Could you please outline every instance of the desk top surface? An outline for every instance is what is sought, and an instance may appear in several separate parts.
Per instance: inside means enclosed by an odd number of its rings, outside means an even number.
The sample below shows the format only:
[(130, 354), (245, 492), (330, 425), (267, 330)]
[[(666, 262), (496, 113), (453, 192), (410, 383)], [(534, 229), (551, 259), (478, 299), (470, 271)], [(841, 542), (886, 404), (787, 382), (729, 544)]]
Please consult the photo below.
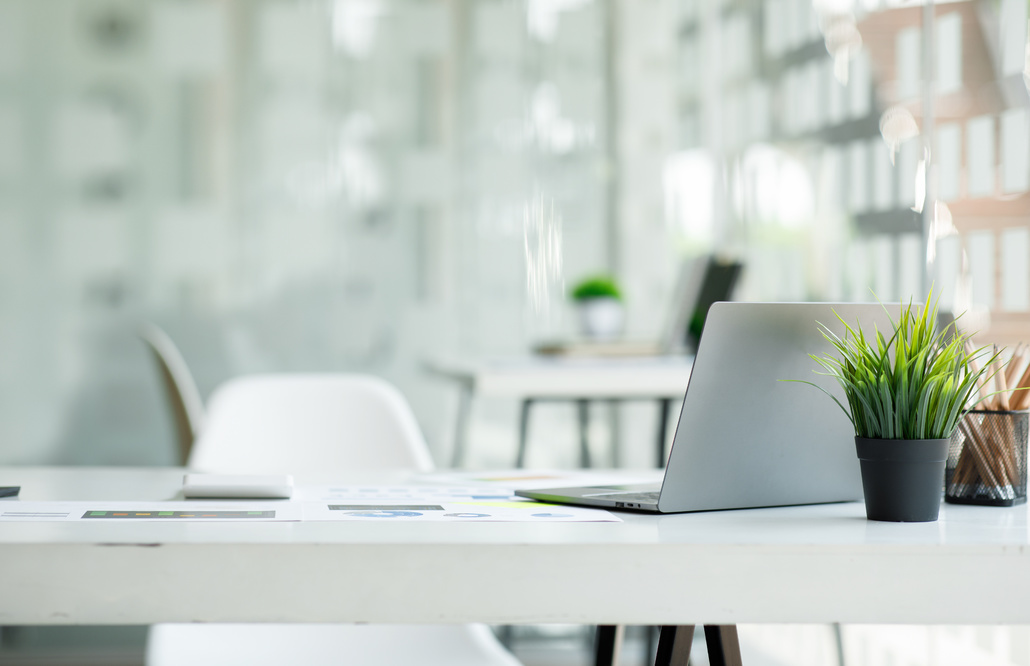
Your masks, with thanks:
[[(940, 520), (929, 523), (890, 523), (865, 520), (863, 503), (852, 503), (677, 514), (657, 516), (630, 512), (616, 513), (621, 523), (393, 523), (389, 521), (341, 524), (333, 523), (161, 523), (47, 522), (5, 523), (0, 531), (0, 544), (101, 540), (108, 542), (151, 540), (173, 542), (328, 543), (371, 543), (594, 544), (603, 543), (657, 546), (664, 544), (783, 546), (918, 547), (975, 547), (989, 549), (1030, 546), (1030, 518), (1026, 504), (1008, 508), (942, 504)], [(180, 468), (0, 467), (0, 486), (21, 485), (21, 500), (158, 501), (176, 499), (185, 470)], [(408, 474), (368, 473), (313, 480), (318, 483), (365, 484), (425, 483)], [(634, 482), (657, 472), (651, 470), (626, 473)], [(619, 472), (599, 471), (608, 480)]]
[(425, 367), (438, 375), (470, 384), (476, 391), (483, 394), (558, 398), (569, 397), (683, 397), (693, 364), (691, 356), (590, 357), (528, 356), (483, 359), (437, 358), (428, 360)]
[[(1027, 507), (999, 508), (944, 505), (938, 523), (897, 524), (866, 521), (862, 503), (655, 516), (621, 513), (619, 523), (217, 523), (4, 523), (0, 528), (0, 623), (142, 623), (164, 621), (576, 622), (642, 624), (724, 622), (795, 622), (1030, 623), (1030, 537)], [(0, 468), (0, 485), (21, 485), (24, 500), (159, 500), (172, 498), (181, 484), (182, 469), (6, 468)], [(392, 483), (398, 478), (364, 475), (338, 482)]]

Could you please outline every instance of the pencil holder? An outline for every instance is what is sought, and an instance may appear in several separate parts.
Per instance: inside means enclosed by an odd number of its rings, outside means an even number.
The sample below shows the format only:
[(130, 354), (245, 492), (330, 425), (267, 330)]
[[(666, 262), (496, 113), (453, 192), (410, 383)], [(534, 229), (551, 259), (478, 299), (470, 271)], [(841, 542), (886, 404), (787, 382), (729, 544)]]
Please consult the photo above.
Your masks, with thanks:
[(1030, 427), (1030, 411), (993, 411), (973, 410), (964, 415), (951, 439), (945, 474), (945, 501), (950, 503), (1001, 506), (1012, 506), (1026, 501), (1027, 478), (1027, 446)]

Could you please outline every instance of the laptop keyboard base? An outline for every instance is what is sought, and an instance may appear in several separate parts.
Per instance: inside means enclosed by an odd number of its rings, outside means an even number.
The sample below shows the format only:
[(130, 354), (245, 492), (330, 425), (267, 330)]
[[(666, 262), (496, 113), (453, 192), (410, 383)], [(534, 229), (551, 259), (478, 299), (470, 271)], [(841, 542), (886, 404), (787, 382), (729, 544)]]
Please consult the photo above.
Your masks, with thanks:
[(637, 502), (657, 505), (660, 493), (661, 492), (655, 491), (650, 492), (619, 492), (603, 493), (591, 496), (597, 498), (622, 501), (631, 502)]

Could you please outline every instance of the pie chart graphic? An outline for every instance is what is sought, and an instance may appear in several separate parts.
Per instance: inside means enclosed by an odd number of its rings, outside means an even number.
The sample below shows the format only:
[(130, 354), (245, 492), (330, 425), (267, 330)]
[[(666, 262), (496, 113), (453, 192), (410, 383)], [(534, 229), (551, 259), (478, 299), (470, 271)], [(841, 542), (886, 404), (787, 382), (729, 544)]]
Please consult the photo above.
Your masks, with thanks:
[(534, 517), (541, 518), (569, 518), (573, 516), (571, 514), (549, 513), (536, 513), (531, 515)]
[(490, 514), (482, 513), (448, 513), (443, 515), (447, 517), (464, 518), (475, 518), (490, 517)]
[(367, 511), (349, 511), (346, 515), (358, 517), (377, 518), (417, 517), (423, 515), (422, 513), (413, 511), (393, 510), (371, 510)]

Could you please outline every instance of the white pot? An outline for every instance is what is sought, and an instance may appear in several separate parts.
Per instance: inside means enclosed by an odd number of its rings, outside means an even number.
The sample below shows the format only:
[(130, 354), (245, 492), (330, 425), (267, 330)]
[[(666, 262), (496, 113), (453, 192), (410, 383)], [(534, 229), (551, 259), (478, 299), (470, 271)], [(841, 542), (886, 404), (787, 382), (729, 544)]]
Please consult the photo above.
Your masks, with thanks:
[(578, 305), (582, 332), (585, 337), (597, 340), (608, 340), (616, 338), (622, 333), (625, 315), (623, 306), (619, 299), (603, 297), (583, 300)]

